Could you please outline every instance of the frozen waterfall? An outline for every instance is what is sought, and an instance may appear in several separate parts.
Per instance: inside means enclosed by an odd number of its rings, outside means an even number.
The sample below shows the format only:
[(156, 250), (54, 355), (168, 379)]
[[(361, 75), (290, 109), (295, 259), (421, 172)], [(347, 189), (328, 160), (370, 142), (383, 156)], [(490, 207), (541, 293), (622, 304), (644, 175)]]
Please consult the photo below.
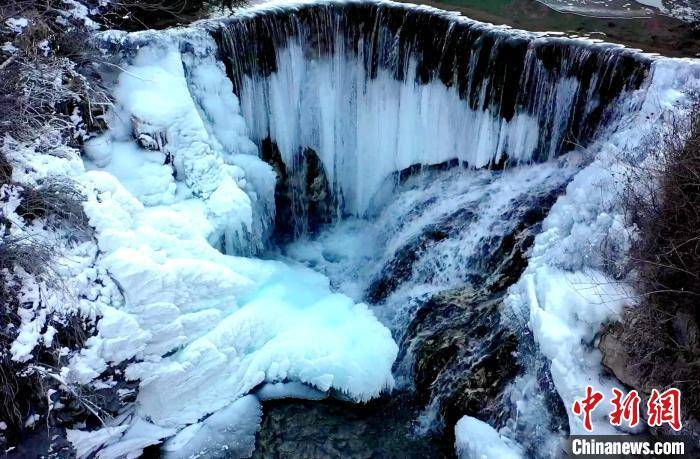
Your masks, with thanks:
[(417, 164), (430, 165), (456, 159), (474, 168), (548, 160), (576, 147), (586, 146), (622, 113), (633, 108), (624, 103), (625, 95), (641, 87), (649, 73), (649, 58), (614, 45), (571, 40), (495, 27), (429, 8), (378, 2), (321, 2), (242, 13), (211, 28), (232, 81), (252, 138), (267, 155), (265, 138), (274, 142), (286, 167), (293, 169), (303, 164), (303, 152), (309, 148), (319, 156), (335, 201), (337, 215), (365, 216), (377, 187), (392, 173)]
[[(80, 179), (87, 191), (86, 211), (96, 231), (100, 266), (120, 287), (84, 351), (71, 362), (70, 380), (86, 384), (110, 366), (123, 364), (126, 377), (141, 381), (135, 404), (98, 432), (71, 432), (87, 454), (100, 450), (101, 458), (133, 453), (171, 437), (164, 450), (177, 458), (206, 443), (198, 432), (218, 440), (207, 451), (230, 448), (250, 453), (258, 425), (239, 425), (236, 417), (259, 423), (259, 401), (287, 397), (365, 401), (386, 397), (394, 386), (415, 391), (424, 433), (439, 431), (452, 440), (458, 418), (458, 449), (474, 449), (463, 429), (473, 424), (516, 452), (546, 456), (535, 442), (566, 430), (580, 431), (580, 421), (561, 412), (545, 416), (547, 407), (568, 405), (586, 383), (601, 376), (600, 359), (592, 343), (601, 324), (619, 311), (626, 296), (609, 279), (598, 249), (604, 240), (622, 255), (629, 239), (616, 193), (623, 155), (638, 148), (642, 139), (670, 111), (681, 112), (700, 73), (691, 63), (652, 56), (614, 45), (488, 25), (432, 8), (378, 1), (331, 1), (265, 5), (170, 31), (102, 34), (102, 45), (120, 64), (104, 70), (105, 80), (113, 86), (114, 106), (107, 116), (108, 131), (88, 142)], [(500, 371), (486, 396), (468, 397), (487, 360)], [(580, 294), (577, 285), (602, 285), (595, 293)], [(239, 433), (241, 438), (226, 438), (225, 429)], [(596, 294), (609, 299), (601, 309)]]

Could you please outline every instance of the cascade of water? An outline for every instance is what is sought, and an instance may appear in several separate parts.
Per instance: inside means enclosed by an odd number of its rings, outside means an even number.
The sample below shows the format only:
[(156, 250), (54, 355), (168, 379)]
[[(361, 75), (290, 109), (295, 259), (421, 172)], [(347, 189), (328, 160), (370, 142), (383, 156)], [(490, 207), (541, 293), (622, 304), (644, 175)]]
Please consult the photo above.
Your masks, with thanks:
[[(136, 420), (110, 449), (135, 448), (132, 437), (155, 425), (149, 443), (181, 431), (168, 446), (179, 447), (198, 428), (204, 437), (223, 418), (210, 413), (235, 413), (236, 398), (258, 389), (299, 397), (302, 384), (360, 401), (379, 397), (399, 379), (401, 389), (417, 388), (411, 401), (393, 395), (385, 421), (402, 437), (421, 408), (430, 429), (444, 419), (447, 436), (460, 415), (478, 416), (529, 451), (555, 451), (539, 441), (566, 429), (566, 413), (546, 414), (553, 407), (570, 406), (581, 385), (600, 378), (599, 359), (591, 353), (595, 333), (615, 309), (603, 309), (571, 285), (605, 280), (600, 241), (625, 251), (624, 219), (614, 199), (616, 161), (662, 118), (656, 100), (668, 107), (681, 98), (688, 75), (680, 66), (610, 45), (506, 30), (430, 9), (369, 0), (267, 7), (173, 31), (103, 35), (122, 56), (109, 132), (87, 145), (85, 183), (97, 196), (88, 203), (101, 251), (100, 266), (118, 283), (125, 300), (104, 308), (99, 332), (75, 367), (77, 378), (91, 379), (110, 364), (137, 358), (124, 374), (140, 380)], [(335, 217), (378, 215), (379, 235), (373, 253), (354, 264), (338, 263), (324, 276), (290, 262), (241, 258), (262, 250), (272, 223), (289, 225), (293, 236), (311, 233)], [(408, 183), (415, 173), (430, 165), (447, 165), (453, 170)], [(360, 247), (367, 256), (366, 239), (336, 238), (334, 248)], [(356, 300), (370, 299), (375, 311), (329, 289), (329, 281)], [(562, 153), (595, 142), (590, 155)], [(114, 323), (128, 323), (129, 337)], [(250, 417), (258, 419), (259, 407), (253, 403)], [(373, 225), (372, 220), (341, 221)], [(407, 411), (395, 418), (396, 405)], [(574, 433), (578, 418), (568, 419)]]
[(420, 417), (420, 430), (438, 431), (442, 425), (452, 425), (465, 413), (471, 413), (508, 432), (522, 444), (537, 451), (536, 444), (552, 440), (553, 433), (566, 429), (546, 365), (537, 354), (526, 326), (511, 316), (502, 303), (507, 287), (518, 279), (526, 264), (524, 257), (539, 230), (541, 221), (572, 175), (578, 170), (575, 166), (549, 162), (502, 171), (473, 171), (460, 169), (426, 171), (405, 179), (373, 221), (360, 223), (356, 220), (338, 223), (312, 238), (305, 237), (285, 247), (284, 254), (328, 275), (335, 287), (358, 300), (366, 299), (375, 306), (374, 311), (391, 329), (402, 349), (393, 371), (401, 388), (409, 391), (425, 409)]

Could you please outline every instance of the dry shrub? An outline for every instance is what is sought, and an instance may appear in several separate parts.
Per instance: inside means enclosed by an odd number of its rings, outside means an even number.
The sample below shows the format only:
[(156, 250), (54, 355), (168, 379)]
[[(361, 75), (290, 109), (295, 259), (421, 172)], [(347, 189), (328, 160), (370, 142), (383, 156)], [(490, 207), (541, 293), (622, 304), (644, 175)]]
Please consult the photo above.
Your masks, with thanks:
[(0, 417), (8, 426), (7, 431), (0, 433), (11, 443), (17, 440), (24, 428), (24, 422), (30, 414), (48, 413), (47, 388), (57, 390), (59, 383), (46, 371), (37, 371), (37, 368), (59, 368), (65, 365), (60, 348), (81, 349), (89, 335), (88, 330), (92, 325), (81, 318), (49, 311), (42, 334), (50, 324), (56, 331), (51, 346), (38, 345), (28, 360), (20, 362), (12, 359), (11, 348), (18, 335), (22, 321), (21, 311), (43, 307), (26, 301), (21, 292), (28, 287), (39, 290), (41, 296), (48, 291), (58, 294), (65, 294), (64, 281), (53, 268), (60, 257), (56, 247), (44, 241), (38, 240), (29, 233), (10, 234), (13, 225), (22, 225), (38, 219), (54, 229), (60, 229), (76, 239), (91, 237), (91, 228), (82, 206), (84, 197), (75, 183), (68, 181), (48, 180), (34, 188), (11, 182), (12, 166), (0, 151), (0, 170), (5, 169), (2, 179), (4, 184), (18, 191), (19, 203), (15, 212), (25, 223), (0, 215), (0, 222), (4, 231), (0, 239)]
[(186, 24), (206, 16), (207, 9), (218, 9), (223, 12), (232, 11), (236, 8), (247, 5), (249, 0), (112, 0), (109, 4), (109, 8), (103, 13), (101, 20), (110, 27), (125, 30), (161, 29), (178, 25)]
[(630, 220), (638, 227), (640, 236), (633, 246), (631, 254), (644, 294), (659, 302), (666, 309), (675, 310), (682, 305), (690, 306), (697, 315), (700, 310), (700, 111), (697, 110), (691, 119), (686, 121), (675, 120), (669, 123), (670, 129), (661, 139), (659, 154), (654, 155), (656, 165), (637, 169), (627, 190), (627, 200)]
[(21, 201), (16, 210), (16, 214), (28, 221), (32, 221), (39, 218), (46, 219), (49, 223), (62, 228), (69, 228), (81, 235), (91, 235), (91, 229), (88, 218), (84, 211), (82, 204), (86, 198), (74, 182), (65, 179), (61, 181), (54, 178), (34, 188), (23, 188), (20, 194)]
[(0, 186), (11, 183), (12, 179), (12, 175), (13, 169), (11, 164), (8, 160), (4, 153), (0, 149)]
[[(62, 279), (53, 269), (59, 255), (53, 246), (39, 242), (28, 236), (4, 236), (0, 242), (0, 417), (7, 425), (7, 429), (0, 433), (4, 438), (6, 445), (17, 442), (25, 429), (25, 421), (33, 414), (47, 415), (50, 411), (47, 398), (48, 388), (71, 401), (88, 417), (96, 410), (88, 405), (83, 392), (88, 389), (65, 386), (53, 376), (58, 369), (66, 365), (66, 356), (61, 352), (61, 348), (78, 349), (83, 347), (94, 326), (91, 322), (78, 316), (49, 311), (41, 333), (45, 333), (51, 325), (56, 331), (50, 346), (39, 342), (27, 360), (19, 361), (13, 360), (11, 350), (18, 335), (22, 321), (21, 311), (33, 310), (36, 305), (23, 299), (22, 289), (27, 287), (27, 281), (32, 282), (41, 295), (48, 291), (61, 294), (64, 288)], [(0, 437), (0, 446), (4, 440)]]
[[(82, 142), (81, 130), (70, 116), (76, 113), (82, 118), (84, 126), (100, 127), (98, 120), (110, 103), (107, 93), (96, 74), (94, 66), (102, 61), (100, 53), (91, 43), (89, 32), (84, 25), (77, 22), (69, 27), (61, 26), (56, 20), (63, 5), (60, 0), (37, 1), (11, 0), (0, 7), (0, 42), (9, 42), (18, 50), (0, 63), (0, 138), (9, 135), (18, 140), (28, 142), (49, 129), (59, 132), (64, 139)], [(4, 21), (10, 17), (26, 17), (30, 24), (19, 35), (3, 27)]]
[(50, 275), (50, 265), (54, 256), (52, 249), (44, 244), (39, 244), (28, 238), (6, 236), (0, 240), (0, 327), (3, 331), (0, 336), (0, 418), (8, 424), (10, 431), (18, 431), (33, 407), (46, 393), (40, 380), (26, 372), (26, 365), (13, 360), (10, 352), (11, 346), (17, 335), (21, 320), (19, 312), (23, 306), (20, 293), (22, 286), (22, 279), (18, 273), (31, 276), (38, 280), (43, 279)]
[(622, 323), (608, 331), (622, 347), (627, 360), (624, 378), (617, 375), (624, 382), (647, 393), (653, 388), (662, 389), (672, 387), (682, 389), (685, 414), (700, 419), (700, 298), (700, 106), (696, 106), (689, 119), (671, 119), (661, 135), (648, 139), (645, 150), (652, 160), (631, 166), (624, 196), (630, 222), (637, 226), (638, 233), (631, 247), (630, 260), (640, 296), (639, 305), (626, 311)]
[(205, 0), (116, 0), (111, 2), (109, 10), (103, 15), (103, 19), (110, 27), (129, 31), (149, 29), (160, 29), (190, 22), (200, 16), (206, 5)]

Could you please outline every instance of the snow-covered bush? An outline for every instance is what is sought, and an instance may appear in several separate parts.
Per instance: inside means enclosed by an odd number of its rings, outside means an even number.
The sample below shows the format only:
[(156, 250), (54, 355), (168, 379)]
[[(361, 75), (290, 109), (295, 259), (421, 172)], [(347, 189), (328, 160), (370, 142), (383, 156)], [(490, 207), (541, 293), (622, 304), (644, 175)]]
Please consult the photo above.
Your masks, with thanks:
[(71, 291), (65, 286), (63, 275), (56, 267), (63, 257), (63, 244), (52, 244), (53, 237), (66, 241), (90, 238), (91, 233), (81, 205), (82, 196), (75, 185), (50, 183), (34, 187), (5, 182), (0, 189), (0, 303), (0, 417), (6, 429), (2, 432), (5, 442), (12, 442), (23, 429), (32, 426), (42, 413), (50, 413), (54, 403), (62, 397), (60, 383), (50, 375), (53, 369), (64, 366), (70, 351), (81, 348), (90, 333), (91, 320), (70, 309), (58, 310), (50, 299), (65, 297), (64, 301), (70, 302)]
[(108, 104), (108, 99), (95, 75), (93, 66), (101, 61), (99, 54), (90, 44), (88, 37), (93, 23), (66, 17), (58, 8), (63, 2), (11, 2), (0, 9), (0, 54), (4, 59), (0, 64), (0, 113), (0, 139), (8, 135), (19, 141), (30, 142), (40, 140), (52, 146), (69, 141), (75, 143), (81, 142), (88, 129), (98, 126), (98, 118)]
[(23, 218), (26, 222), (30, 223), (36, 219), (42, 218), (47, 220), (46, 224), (74, 229), (77, 237), (83, 237), (89, 235), (91, 231), (87, 217), (82, 206), (84, 196), (76, 184), (66, 180), (60, 180), (54, 178), (46, 180), (41, 184), (35, 187), (22, 187), (19, 193), (20, 200), (16, 210), (17, 215)]
[(76, 261), (66, 259), (66, 250), (86, 244), (92, 237), (92, 231), (82, 206), (85, 197), (76, 182), (51, 177), (51, 164), (42, 164), (47, 173), (39, 173), (31, 161), (38, 153), (59, 159), (79, 153), (69, 145), (77, 146), (87, 138), (89, 131), (99, 127), (99, 116), (109, 102), (91, 67), (100, 60), (87, 39), (93, 24), (87, 17), (74, 14), (76, 4), (60, 0), (11, 0), (0, 3), (0, 425), (0, 445), (3, 449), (15, 442), (23, 431), (32, 429), (41, 418), (53, 425), (52, 411), (62, 407), (75, 414), (85, 410), (89, 415), (100, 410), (89, 399), (85, 388), (67, 387), (56, 370), (65, 365), (71, 352), (82, 347), (92, 331), (96, 317), (87, 315), (72, 307), (77, 302), (67, 266)]

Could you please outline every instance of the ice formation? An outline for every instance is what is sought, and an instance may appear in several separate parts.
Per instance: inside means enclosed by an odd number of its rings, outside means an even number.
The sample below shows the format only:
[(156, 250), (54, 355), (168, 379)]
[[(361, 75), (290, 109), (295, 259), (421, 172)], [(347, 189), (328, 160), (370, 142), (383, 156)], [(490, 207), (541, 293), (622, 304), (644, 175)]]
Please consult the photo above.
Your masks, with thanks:
[[(99, 263), (117, 284), (124, 300), (102, 307), (98, 333), (73, 361), (66, 377), (85, 384), (114, 363), (136, 360), (126, 368), (126, 377), (142, 381), (130, 428), (121, 436), (109, 435), (99, 457), (113, 457), (148, 446), (226, 407), (264, 382), (299, 381), (325, 392), (333, 388), (354, 400), (367, 400), (392, 387), (391, 366), (398, 350), (389, 332), (363, 304), (357, 304), (342, 294), (331, 293), (326, 277), (302, 267), (240, 256), (260, 251), (274, 204), (267, 201), (273, 197), (274, 177), (269, 167), (253, 155), (257, 149), (245, 135), (245, 126), (222, 65), (213, 60), (212, 42), (199, 36), (196, 69), (188, 70), (176, 39), (142, 47), (117, 79), (115, 109), (110, 115), (110, 130), (86, 145), (88, 171), (78, 177), (90, 196), (84, 207), (95, 229), (100, 253)], [(220, 420), (205, 422), (204, 429), (216, 429)]]
[(163, 448), (165, 457), (170, 459), (185, 458), (207, 458), (212, 457), (243, 458), (250, 457), (255, 448), (255, 437), (262, 415), (262, 409), (259, 401), (255, 396), (247, 395), (233, 402), (230, 406), (218, 411), (200, 423), (192, 424), (181, 431), (174, 437), (166, 442)]
[[(529, 326), (543, 356), (550, 360), (556, 389), (567, 407), (588, 382), (600, 378), (600, 357), (592, 344), (602, 323), (617, 314), (629, 294), (604, 273), (598, 246), (606, 240), (624, 251), (628, 233), (616, 195), (622, 157), (671, 110), (682, 112), (686, 88), (696, 85), (700, 72), (692, 62), (657, 58), (618, 47), (489, 26), (425, 7), (354, 1), (264, 6), (234, 16), (167, 32), (107, 33), (102, 37), (123, 60), (114, 75), (115, 106), (108, 116), (109, 131), (87, 143), (84, 163), (35, 155), (35, 170), (69, 175), (80, 182), (89, 198), (84, 207), (96, 232), (97, 247), (83, 247), (85, 264), (74, 268), (93, 289), (90, 314), (101, 317), (97, 333), (61, 376), (67, 380), (87, 384), (110, 366), (124, 365), (126, 377), (141, 381), (137, 402), (97, 432), (70, 431), (80, 457), (95, 453), (102, 458), (137, 455), (144, 448), (170, 438), (164, 449), (172, 458), (207, 453), (207, 441), (248, 452), (259, 414), (258, 400), (289, 396), (314, 399), (336, 391), (356, 401), (369, 400), (395, 384), (391, 371), (398, 350), (389, 330), (357, 296), (362, 279), (349, 279), (336, 294), (327, 277), (295, 262), (260, 259), (274, 222), (276, 171), (259, 158), (266, 140), (275, 144), (292, 179), (303, 149), (312, 149), (320, 159), (336, 205), (334, 217), (370, 216), (383, 205), (382, 190), (396, 181), (397, 173), (415, 165), (430, 166), (454, 160), (472, 167), (512, 166), (496, 189), (477, 181), (489, 173), (471, 172), (483, 198), (481, 235), (502, 230), (495, 210), (533, 183), (554, 178), (563, 182), (574, 176), (544, 222), (523, 275), (510, 290), (506, 304)], [(510, 443), (483, 422), (467, 417), (457, 425), (457, 450), (472, 451), (475, 435), (494, 439), (488, 447), (501, 448)], [(39, 326), (28, 319), (12, 352), (19, 360), (41, 339)], [(565, 170), (554, 159), (576, 148), (580, 164)], [(469, 259), (456, 257), (446, 269), (458, 278)], [(319, 259), (319, 253), (301, 244), (294, 258)], [(578, 418), (569, 418), (572, 433), (581, 431)], [(605, 419), (598, 417), (595, 429), (607, 433)], [(349, 249), (336, 241), (335, 252), (342, 256)], [(367, 249), (360, 238), (355, 247)]]
[[(585, 392), (586, 385), (593, 384), (610, 399), (616, 381), (602, 376), (601, 356), (594, 344), (601, 325), (621, 312), (622, 307), (634, 301), (633, 294), (625, 283), (612, 279), (603, 267), (610, 254), (605, 252), (605, 247), (613, 248), (618, 260), (622, 260), (634, 231), (625, 224), (624, 209), (619, 200), (629, 158), (639, 158), (639, 153), (644, 151), (643, 142), (656, 129), (662, 129), (667, 116), (683, 117), (689, 95), (699, 87), (700, 67), (692, 61), (661, 59), (654, 62), (652, 79), (639, 112), (632, 117), (634, 121), (624, 122), (616, 132), (596, 145), (596, 159), (575, 176), (544, 222), (542, 233), (537, 237), (527, 269), (517, 284), (511, 288), (509, 302), (515, 311), (528, 316), (529, 325), (542, 352), (552, 363), (552, 375), (558, 391), (567, 408)], [(594, 413), (594, 431), (603, 434), (613, 434), (617, 432), (608, 421), (605, 408)], [(583, 433), (582, 419), (568, 411), (571, 433)]]
[(472, 458), (485, 459), (519, 459), (524, 457), (523, 452), (521, 447), (507, 438), (500, 435), (494, 428), (483, 422), (473, 417), (465, 416), (455, 425), (455, 436), (456, 438), (455, 447), (458, 457), (466, 459)]
[(606, 124), (615, 120), (620, 96), (641, 86), (648, 70), (649, 59), (618, 46), (563, 39), (487, 25), (435, 9), (378, 2), (322, 2), (278, 7), (268, 6), (235, 16), (212, 31), (217, 38), (252, 138), (259, 142), (267, 138), (276, 144), (287, 167), (293, 168), (299, 152), (307, 147), (318, 153), (339, 204), (339, 213), (364, 216), (377, 189), (390, 174), (416, 164), (436, 164), (457, 158), (475, 168), (506, 162), (510, 164), (549, 159), (592, 140)]

